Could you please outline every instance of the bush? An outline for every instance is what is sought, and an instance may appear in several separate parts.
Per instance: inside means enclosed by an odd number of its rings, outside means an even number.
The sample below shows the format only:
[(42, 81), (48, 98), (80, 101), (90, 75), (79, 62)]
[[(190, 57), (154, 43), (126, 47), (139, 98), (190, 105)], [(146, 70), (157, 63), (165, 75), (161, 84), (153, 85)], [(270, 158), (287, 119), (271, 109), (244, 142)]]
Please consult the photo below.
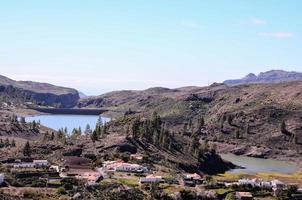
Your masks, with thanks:
[(23, 194), (24, 199), (25, 198), (34, 199), (38, 197), (39, 195), (36, 191), (29, 189), (27, 190), (25, 190)]
[(67, 194), (67, 193), (64, 187), (60, 187), (57, 189), (57, 193), (61, 195)]

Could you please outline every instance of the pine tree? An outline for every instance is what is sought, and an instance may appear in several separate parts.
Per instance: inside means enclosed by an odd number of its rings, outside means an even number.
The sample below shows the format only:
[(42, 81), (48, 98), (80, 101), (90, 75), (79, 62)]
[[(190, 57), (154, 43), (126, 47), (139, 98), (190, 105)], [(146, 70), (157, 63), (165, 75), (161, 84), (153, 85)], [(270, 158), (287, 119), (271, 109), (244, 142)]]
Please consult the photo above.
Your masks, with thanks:
[(54, 132), (52, 132), (51, 135), (50, 140), (54, 140), (55, 138)]
[(92, 131), (89, 124), (87, 124), (84, 132), (86, 135), (90, 135)]
[(32, 122), (32, 128), (34, 131), (37, 127), (37, 124), (35, 120)]
[(31, 148), (29, 142), (27, 141), (23, 149), (23, 155), (29, 157), (31, 156)]
[(91, 135), (91, 139), (93, 142), (94, 144), (98, 139), (98, 135), (95, 129)]
[(12, 147), (16, 147), (16, 144), (14, 139), (13, 138), (11, 145)]
[(250, 126), (248, 122), (245, 128), (245, 132), (247, 135), (250, 134)]
[(236, 139), (240, 139), (240, 130), (238, 129), (237, 128), (235, 133), (236, 135)]
[(4, 144), (5, 148), (6, 147), (10, 146), (10, 143), (8, 138), (6, 138)]

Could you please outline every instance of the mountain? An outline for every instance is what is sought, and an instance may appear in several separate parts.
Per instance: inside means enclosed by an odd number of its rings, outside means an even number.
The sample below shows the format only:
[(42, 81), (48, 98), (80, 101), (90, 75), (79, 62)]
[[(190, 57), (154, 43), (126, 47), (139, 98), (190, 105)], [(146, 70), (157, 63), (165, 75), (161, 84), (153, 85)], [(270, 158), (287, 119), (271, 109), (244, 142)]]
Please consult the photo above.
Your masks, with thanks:
[[(161, 88), (153, 88), (141, 91), (123, 91), (111, 92), (100, 96), (81, 99), (77, 106), (81, 108), (105, 108), (110, 111), (104, 114), (113, 116), (115, 118), (122, 117), (126, 114), (130, 114), (140, 116), (151, 116), (153, 112), (157, 112), (162, 118), (166, 122), (166, 126), (174, 131), (184, 135), (190, 135), (197, 131), (199, 118), (202, 116), (205, 120), (205, 124), (199, 132), (201, 139), (205, 139), (218, 144), (216, 145), (228, 152), (231, 152), (259, 157), (271, 157), (281, 159), (289, 159), (289, 155), (302, 158), (299, 153), (302, 149), (302, 81), (274, 84), (257, 84), (234, 86), (230, 86), (223, 84), (214, 84), (208, 87), (190, 87), (173, 89)], [(280, 129), (283, 121), (287, 129)]]
[(248, 84), (267, 83), (278, 83), (294, 81), (302, 80), (302, 73), (296, 72), (289, 72), (281, 70), (270, 70), (272, 71), (262, 72), (257, 76), (255, 74), (251, 73), (241, 79), (229, 80), (224, 81), (225, 84), (230, 85), (239, 85)]
[(74, 89), (52, 85), (47, 83), (43, 83), (28, 81), (16, 81), (0, 75), (0, 93), (1, 101), (10, 103), (15, 102), (19, 104), (29, 102), (41, 105), (60, 107), (73, 107), (77, 102), (80, 97), (78, 91)]

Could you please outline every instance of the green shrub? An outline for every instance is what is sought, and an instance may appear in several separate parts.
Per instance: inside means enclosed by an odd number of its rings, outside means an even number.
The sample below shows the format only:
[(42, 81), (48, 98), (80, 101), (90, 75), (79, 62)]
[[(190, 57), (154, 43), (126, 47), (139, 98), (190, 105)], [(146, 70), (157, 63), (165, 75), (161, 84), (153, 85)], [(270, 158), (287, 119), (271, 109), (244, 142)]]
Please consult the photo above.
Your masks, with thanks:
[(57, 193), (61, 195), (67, 194), (67, 193), (64, 187), (60, 187), (57, 189)]

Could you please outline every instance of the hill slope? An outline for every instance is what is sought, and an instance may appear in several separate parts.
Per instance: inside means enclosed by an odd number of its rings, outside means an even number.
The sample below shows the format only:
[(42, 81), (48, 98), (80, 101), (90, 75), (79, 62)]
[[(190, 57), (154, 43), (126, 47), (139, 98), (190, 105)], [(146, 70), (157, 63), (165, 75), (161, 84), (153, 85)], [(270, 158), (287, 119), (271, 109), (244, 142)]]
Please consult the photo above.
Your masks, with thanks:
[(73, 107), (76, 103), (79, 98), (79, 93), (74, 89), (56, 86), (46, 83), (41, 83), (29, 81), (16, 81), (0, 75), (0, 95), (2, 102), (11, 102), (15, 103), (20, 104), (28, 102), (50, 106), (65, 107)]
[(284, 82), (297, 81), (302, 80), (302, 73), (296, 72), (289, 72), (281, 70), (270, 70), (272, 71), (262, 72), (257, 76), (255, 74), (251, 73), (241, 79), (229, 80), (224, 81), (225, 84), (233, 86), (234, 85), (250, 84), (263, 83), (280, 83)]
[[(207, 139), (217, 143), (229, 151), (237, 153), (260, 157), (274, 157), (286, 159), (288, 155), (296, 156), (301, 158), (302, 142), (302, 81), (276, 84), (261, 84), (237, 86), (232, 87), (222, 84), (214, 84), (209, 87), (192, 87), (175, 89), (157, 88), (153, 88), (142, 91), (121, 91), (108, 93), (97, 97), (93, 97), (80, 100), (78, 104), (79, 107), (103, 107), (111, 110), (109, 114), (117, 116), (122, 116), (127, 110), (132, 109), (130, 113), (143, 116), (150, 116), (155, 110), (166, 122), (167, 126), (182, 134), (190, 135), (197, 131), (198, 124), (198, 120), (202, 115), (205, 120), (205, 124), (199, 132), (201, 139)], [(280, 129), (283, 121), (285, 122), (286, 131)]]

